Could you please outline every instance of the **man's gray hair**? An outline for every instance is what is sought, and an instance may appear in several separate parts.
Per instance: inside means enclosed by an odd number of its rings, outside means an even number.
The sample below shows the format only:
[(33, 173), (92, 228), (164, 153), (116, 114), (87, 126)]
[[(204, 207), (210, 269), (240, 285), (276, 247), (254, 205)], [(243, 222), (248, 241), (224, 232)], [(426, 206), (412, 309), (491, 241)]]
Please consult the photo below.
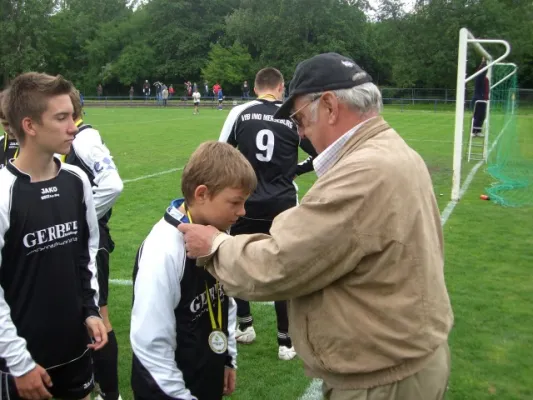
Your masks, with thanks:
[[(352, 109), (362, 114), (372, 112), (381, 113), (383, 106), (381, 92), (375, 84), (370, 82), (357, 86), (351, 88), (332, 91), (339, 100), (341, 102), (347, 105)], [(314, 102), (310, 105), (312, 118), (316, 120), (318, 106), (318, 102)], [(308, 97), (309, 101), (317, 98), (321, 93), (309, 94)]]

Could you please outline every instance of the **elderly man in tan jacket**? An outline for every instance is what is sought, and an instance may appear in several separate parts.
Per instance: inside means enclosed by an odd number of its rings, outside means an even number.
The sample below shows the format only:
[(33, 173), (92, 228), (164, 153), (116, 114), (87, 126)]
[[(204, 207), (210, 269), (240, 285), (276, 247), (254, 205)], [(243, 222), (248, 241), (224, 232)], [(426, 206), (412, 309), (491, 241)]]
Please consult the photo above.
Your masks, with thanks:
[(335, 400), (435, 400), (444, 398), (451, 367), (448, 339), (454, 316), (445, 284), (442, 227), (430, 175), (423, 160), (379, 115), (382, 105), (381, 94), (369, 75), (352, 60), (335, 53), (317, 55), (299, 64), (290, 85), (290, 96), (275, 116), (280, 119), (291, 118), (298, 125), (300, 135), (308, 137), (319, 154), (313, 163), (318, 179), (302, 200), (300, 205), (284, 212), (275, 219), (269, 235), (259, 234), (231, 237), (211, 227), (181, 224), (178, 229), (184, 233), (189, 256), (194, 257), (222, 282), (228, 295), (253, 300), (289, 300), (290, 335), (309, 375), (322, 379), (325, 399)]

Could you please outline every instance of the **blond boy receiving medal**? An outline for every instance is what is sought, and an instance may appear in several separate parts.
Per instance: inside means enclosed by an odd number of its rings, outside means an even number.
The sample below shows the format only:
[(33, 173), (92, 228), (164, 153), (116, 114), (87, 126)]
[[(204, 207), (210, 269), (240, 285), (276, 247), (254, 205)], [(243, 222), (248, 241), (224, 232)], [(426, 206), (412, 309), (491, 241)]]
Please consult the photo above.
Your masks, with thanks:
[(235, 390), (236, 346), (235, 334), (236, 322), (236, 305), (233, 299), (225, 295), (223, 288), (207, 271), (196, 266), (195, 260), (187, 258), (183, 236), (176, 228), (178, 224), (191, 222), (214, 226), (224, 232), (245, 214), (244, 203), (256, 187), (256, 175), (246, 158), (229, 144), (217, 142), (205, 142), (193, 153), (182, 175), (181, 187), (184, 198), (172, 201), (164, 216), (152, 229), (138, 251), (134, 269), (134, 296), (130, 336), (133, 353), (133, 361), (131, 382), (135, 400), (166, 400), (170, 399), (193, 400), (219, 400), (225, 395), (229, 395)]

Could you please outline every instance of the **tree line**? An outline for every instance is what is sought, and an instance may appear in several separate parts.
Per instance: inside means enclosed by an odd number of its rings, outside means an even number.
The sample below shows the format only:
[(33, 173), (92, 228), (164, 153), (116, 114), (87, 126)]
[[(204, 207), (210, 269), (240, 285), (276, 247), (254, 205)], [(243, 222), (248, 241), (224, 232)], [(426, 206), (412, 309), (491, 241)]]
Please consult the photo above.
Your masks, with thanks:
[[(372, 5), (366, 0), (120, 0), (0, 0), (0, 78), (5, 86), (11, 78), (24, 71), (34, 70), (63, 75), (74, 82), (87, 96), (95, 95), (98, 84), (104, 85), (104, 95), (127, 95), (132, 84), (139, 96), (143, 80), (173, 83), (179, 95), (184, 81), (197, 82), (200, 88), (206, 79), (211, 85), (219, 81), (227, 93), (239, 93), (243, 80), (252, 81), (257, 70), (265, 66), (278, 67), (289, 81), (299, 61), (321, 52), (334, 51), (350, 56), (372, 75), (377, 85), (399, 87), (456, 88), (458, 34), (460, 27), (466, 27), (478, 37), (506, 39), (511, 43), (512, 53), (509, 61), (519, 64), (519, 85), (533, 88), (533, 3), (529, 0), (417, 0), (411, 9), (406, 10), (402, 0), (380, 0)], [(468, 68), (471, 72), (482, 60), (472, 50), (468, 57)], [(502, 47), (486, 45), (491, 54), (501, 54)]]

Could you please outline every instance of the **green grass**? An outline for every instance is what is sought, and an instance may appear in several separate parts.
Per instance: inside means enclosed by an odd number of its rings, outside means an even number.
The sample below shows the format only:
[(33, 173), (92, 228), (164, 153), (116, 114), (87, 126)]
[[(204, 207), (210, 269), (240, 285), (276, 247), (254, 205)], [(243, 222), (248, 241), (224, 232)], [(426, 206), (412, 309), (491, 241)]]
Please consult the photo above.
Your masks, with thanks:
[[(531, 304), (533, 289), (533, 238), (531, 234), (533, 208), (504, 208), (489, 202), (479, 200), (479, 196), (491, 181), (481, 168), (471, 187), (455, 209), (445, 228), (446, 278), (455, 314), (455, 325), (450, 338), (453, 361), (452, 374), (448, 399), (510, 399), (533, 399), (533, 360), (533, 308)], [(163, 213), (171, 199), (180, 196), (180, 170), (146, 179), (128, 182), (132, 179), (184, 166), (191, 152), (203, 141), (217, 138), (228, 111), (202, 110), (200, 116), (192, 115), (192, 109), (130, 108), (88, 108), (85, 120), (100, 131), (114, 156), (126, 187), (114, 210), (111, 227), (116, 246), (111, 262), (111, 278), (130, 280), (135, 254), (139, 245)], [(274, 307), (255, 303), (253, 310), (258, 336), (257, 342), (248, 346), (239, 346), (237, 389), (231, 400), (274, 399), (288, 400), (299, 399), (311, 381), (304, 374), (300, 360), (282, 362), (277, 360), (276, 330)], [(424, 158), (432, 174), (436, 195), (442, 211), (450, 198), (454, 113), (404, 109), (392, 106), (385, 109), (384, 117)], [(132, 293), (131, 286), (111, 285), (110, 302), (111, 319), (119, 340), (121, 393), (124, 400), (132, 400), (130, 386), (131, 351), (129, 343), (129, 323)], [(311, 172), (297, 181), (301, 197), (315, 180)], [(533, 118), (524, 115), (520, 121), (520, 129), (533, 130)], [(464, 163), (462, 177), (467, 175), (473, 164)]]

